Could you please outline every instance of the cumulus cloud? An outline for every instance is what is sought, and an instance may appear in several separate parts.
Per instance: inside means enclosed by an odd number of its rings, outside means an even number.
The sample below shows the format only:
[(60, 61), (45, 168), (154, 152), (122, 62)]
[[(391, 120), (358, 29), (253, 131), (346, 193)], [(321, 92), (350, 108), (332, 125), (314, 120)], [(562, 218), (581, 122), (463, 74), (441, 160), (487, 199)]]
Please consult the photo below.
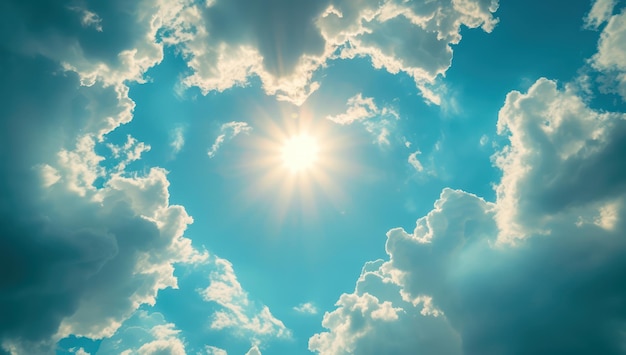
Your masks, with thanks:
[[(618, 162), (625, 153), (626, 115), (594, 111), (567, 85), (560, 88), (554, 81), (539, 79), (526, 93), (510, 92), (499, 115), (498, 132), (509, 139), (509, 144), (493, 157), (503, 172), (493, 204), (464, 191), (444, 189), (431, 212), (418, 220), (413, 231), (396, 228), (387, 233), (386, 251), (390, 259), (367, 263), (353, 293), (341, 295), (336, 310), (325, 314), (323, 324), (328, 330), (313, 336), (309, 343), (310, 350), (323, 354), (366, 353), (395, 346), (393, 353), (497, 354), (520, 353), (590, 353), (623, 354), (626, 309), (620, 300), (626, 297), (626, 290), (619, 281), (623, 279), (626, 225), (626, 174)], [(420, 343), (416, 339), (420, 336), (433, 341)], [(424, 326), (429, 320), (438, 326)]]
[[(403, 72), (412, 77), (425, 99), (436, 104), (442, 102), (433, 86), (438, 75), (443, 75), (450, 66), (452, 55), (451, 45), (461, 41), (460, 26), (464, 25), (471, 28), (481, 27), (489, 33), (498, 21), (491, 16), (498, 8), (498, 1), (444, 1), (424, 3), (413, 3), (401, 1), (376, 2), (364, 0), (359, 2), (343, 1), (332, 1), (327, 9), (318, 20), (318, 25), (327, 43), (336, 45), (340, 52), (339, 57), (346, 59), (361, 56), (370, 57), (375, 68), (382, 68), (393, 74)], [(402, 38), (397, 37), (401, 32)]]
[(436, 354), (459, 354), (460, 341), (443, 316), (438, 313), (425, 311), (426, 307), (416, 307), (411, 303), (402, 299), (399, 287), (393, 283), (391, 277), (380, 269), (383, 260), (366, 263), (353, 293), (342, 295), (336, 304), (337, 309), (324, 315), (322, 326), (330, 330), (312, 336), (309, 341), (309, 350), (325, 355), (340, 354), (379, 354), (383, 353), (404, 354), (420, 352)]
[[(43, 354), (53, 352), (54, 341), (70, 334), (95, 338), (110, 337), (141, 304), (154, 304), (159, 289), (176, 286), (173, 263), (200, 261), (206, 257), (195, 250), (183, 233), (191, 218), (182, 206), (169, 205), (167, 172), (159, 168), (147, 169), (143, 174), (124, 171), (129, 162), (140, 158), (148, 146), (130, 137), (123, 146), (114, 146), (111, 157), (100, 156), (95, 149), (104, 146), (105, 135), (132, 118), (133, 103), (128, 96), (127, 82), (143, 81), (143, 72), (162, 59), (162, 45), (155, 42), (156, 29), (165, 19), (166, 6), (152, 6), (146, 2), (127, 3), (112, 1), (78, 11), (68, 2), (33, 3), (29, 1), (6, 1), (0, 4), (1, 32), (6, 35), (0, 53), (0, 89), (6, 101), (0, 109), (0, 151), (13, 153), (0, 155), (0, 265), (0, 344), (7, 351), (18, 354), (29, 353)], [(102, 25), (102, 31), (87, 31), (82, 27)]]
[(259, 306), (250, 300), (247, 293), (237, 279), (231, 263), (224, 259), (215, 256), (212, 262), (216, 269), (209, 274), (210, 283), (208, 288), (197, 290), (205, 301), (215, 303), (221, 307), (212, 317), (210, 327), (216, 330), (227, 329), (237, 336), (259, 341), (270, 338), (289, 338), (291, 333), (280, 320), (274, 317), (267, 306)]
[(461, 25), (472, 28), (481, 27), (489, 33), (498, 21), (492, 16), (498, 6), (498, 0), (437, 1), (425, 4), (394, 1), (387, 2), (326, 0), (303, 5), (284, 0), (278, 0), (262, 4), (246, 0), (228, 1), (217, 0), (206, 3), (191, 5), (181, 12), (169, 42), (178, 44), (188, 59), (187, 63), (194, 72), (183, 81), (188, 86), (197, 86), (205, 93), (214, 90), (221, 91), (236, 85), (246, 85), (251, 75), (260, 78), (266, 93), (299, 105), (321, 85), (313, 79), (315, 72), (335, 58), (348, 59), (365, 56), (370, 58), (375, 68), (383, 68), (391, 73), (403, 72), (411, 76), (426, 99), (435, 103), (440, 103), (436, 88), (432, 87), (437, 77), (444, 74), (449, 67), (452, 57), (451, 45), (459, 42)]
[(210, 158), (213, 158), (224, 142), (232, 139), (238, 135), (242, 133), (248, 134), (253, 129), (247, 123), (243, 122), (232, 121), (224, 124), (220, 128), (220, 133), (211, 147), (207, 153)]
[(624, 153), (623, 140), (626, 134), (626, 115), (622, 113), (601, 112), (590, 109), (569, 85), (559, 91), (556, 82), (540, 78), (525, 94), (515, 91), (508, 94), (504, 105), (499, 113), (498, 133), (508, 135), (511, 144), (495, 156), (495, 164), (503, 170), (502, 180), (496, 189), (499, 207), (497, 218), (503, 238), (517, 238), (534, 233), (551, 233), (547, 224), (566, 213), (588, 221), (603, 206), (625, 191), (626, 173), (619, 165), (614, 164)]

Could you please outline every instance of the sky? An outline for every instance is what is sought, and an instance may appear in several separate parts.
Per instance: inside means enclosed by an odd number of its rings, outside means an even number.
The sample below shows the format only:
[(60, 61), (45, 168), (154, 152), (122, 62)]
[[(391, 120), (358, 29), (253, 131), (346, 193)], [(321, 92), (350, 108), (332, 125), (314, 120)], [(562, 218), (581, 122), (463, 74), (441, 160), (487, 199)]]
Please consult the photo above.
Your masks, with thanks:
[(626, 354), (626, 128), (626, 3), (621, 0), (442, 0), (422, 1), (400, 0), (204, 0), (4, 0), (0, 8), (0, 354), (247, 354), (400, 354)]

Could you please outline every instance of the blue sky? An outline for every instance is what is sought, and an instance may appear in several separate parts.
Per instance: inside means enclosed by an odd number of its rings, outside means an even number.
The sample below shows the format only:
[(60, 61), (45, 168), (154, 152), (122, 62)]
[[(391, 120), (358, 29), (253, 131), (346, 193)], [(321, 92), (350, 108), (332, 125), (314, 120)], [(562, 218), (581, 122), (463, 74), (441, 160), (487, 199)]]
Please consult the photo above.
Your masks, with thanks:
[(579, 354), (624, 354), (625, 348), (626, 192), (626, 8), (622, 0), (530, 1), (464, 0), (411, 1), (325, 0), (312, 2), (229, 0), (53, 1), (9, 1), (1, 3), (0, 85), (3, 96), (0, 123), (0, 353), (13, 354)]

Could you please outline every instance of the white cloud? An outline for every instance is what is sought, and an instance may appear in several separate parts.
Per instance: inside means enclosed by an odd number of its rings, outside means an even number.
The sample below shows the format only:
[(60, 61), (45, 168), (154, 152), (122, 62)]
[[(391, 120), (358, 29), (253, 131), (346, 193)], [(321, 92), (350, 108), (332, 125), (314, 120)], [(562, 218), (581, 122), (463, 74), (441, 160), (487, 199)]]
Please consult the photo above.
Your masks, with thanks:
[(486, 146), (489, 141), (489, 138), (486, 134), (482, 135), (479, 141), (480, 146)]
[(227, 355), (227, 352), (223, 349), (217, 347), (211, 346), (205, 346), (205, 349), (206, 355)]
[(135, 354), (139, 355), (150, 354), (160, 354), (183, 355), (187, 353), (185, 349), (184, 341), (180, 336), (180, 332), (173, 323), (166, 322), (162, 314), (158, 313), (149, 313), (145, 311), (138, 311), (135, 315), (126, 321), (115, 335), (102, 341), (99, 348), (98, 353), (107, 354)]
[(293, 307), (294, 310), (300, 313), (307, 314), (313, 314), (311, 315), (317, 314), (318, 311), (314, 304), (310, 302), (306, 302), (299, 305), (295, 307)]
[(590, 11), (584, 19), (586, 27), (592, 29), (597, 29), (611, 17), (614, 8), (616, 4), (616, 0), (595, 0), (592, 7)]
[(348, 107), (346, 112), (335, 116), (327, 116), (326, 118), (336, 123), (343, 125), (348, 125), (355, 122), (371, 118), (379, 114), (380, 112), (374, 102), (373, 98), (369, 97), (363, 98), (362, 94), (360, 93), (348, 99), (347, 104)]
[(334, 311), (325, 313), (322, 324), (328, 331), (313, 335), (309, 341), (309, 350), (323, 355), (344, 354), (379, 354), (383, 353), (404, 354), (420, 352), (431, 354), (460, 354), (460, 341), (447, 323), (444, 317), (423, 311), (425, 307), (420, 308), (402, 299), (399, 287), (392, 282), (391, 276), (382, 270), (383, 261), (379, 260), (365, 265), (353, 293), (342, 295), (336, 304), (338, 308)]
[(626, 131), (626, 114), (601, 112), (590, 109), (575, 91), (566, 86), (563, 90), (558, 90), (556, 82), (540, 78), (525, 94), (515, 91), (508, 93), (504, 107), (499, 112), (498, 133), (508, 135), (511, 144), (494, 156), (495, 162), (503, 171), (502, 181), (497, 188), (498, 207), (497, 218), (503, 240), (517, 239), (531, 233), (550, 233), (549, 223), (567, 213), (588, 219), (592, 213), (621, 191), (622, 172), (612, 164), (622, 153), (619, 143)]
[(90, 27), (94, 29), (99, 32), (103, 32), (102, 23), (102, 19), (94, 12), (90, 11), (85, 8), (75, 6), (71, 6), (67, 8), (78, 13), (81, 17), (80, 21), (83, 27), (88, 28)]
[(259, 340), (271, 338), (289, 338), (291, 334), (281, 321), (274, 317), (267, 306), (258, 306), (250, 300), (247, 293), (238, 281), (231, 263), (216, 256), (211, 263), (216, 269), (209, 275), (210, 283), (208, 287), (198, 291), (206, 302), (216, 302), (222, 309), (215, 312), (211, 320), (211, 328), (216, 330), (227, 329), (240, 337)]
[(607, 24), (601, 33), (598, 45), (598, 51), (590, 60), (592, 67), (605, 75), (605, 87), (603, 89), (620, 94), (625, 101), (626, 99), (626, 7), (618, 14), (610, 17)]
[(256, 346), (252, 346), (245, 355), (262, 355), (260, 349), (255, 345)]
[(210, 158), (213, 158), (217, 153), (217, 152), (225, 141), (230, 140), (242, 133), (248, 134), (252, 131), (252, 127), (250, 127), (247, 123), (243, 122), (232, 121), (227, 123), (223, 124), (220, 129), (220, 133), (211, 147), (207, 153)]
[(140, 142), (130, 135), (127, 135), (127, 139), (124, 145), (120, 146), (108, 143), (107, 146), (111, 151), (114, 159), (120, 159), (114, 169), (119, 172), (124, 171), (129, 163), (136, 161), (140, 159), (143, 153), (150, 151), (151, 147), (143, 142)]
[[(206, 6), (192, 5), (182, 10), (172, 28), (174, 33), (166, 42), (179, 44), (193, 73), (183, 81), (187, 86), (197, 86), (205, 93), (213, 90), (222, 91), (231, 87), (246, 85), (251, 75), (260, 78), (266, 93), (299, 105), (320, 86), (313, 79), (314, 73), (338, 56), (345, 59), (368, 55), (376, 68), (383, 68), (391, 73), (405, 72), (415, 80), (416, 86), (427, 100), (436, 103), (440, 102), (435, 85), (436, 77), (445, 73), (452, 59), (451, 45), (460, 42), (460, 29), (463, 25), (472, 28), (481, 27), (489, 33), (498, 21), (492, 15), (498, 8), (497, 0), (484, 1), (480, 0), (446, 1), (418, 4), (396, 1), (379, 2), (367, 1), (326, 1), (295, 5), (288, 1), (279, 1), (274, 4), (265, 4), (261, 9), (257, 3), (245, 0), (228, 1), (216, 0)], [(241, 14), (236, 18), (230, 17), (226, 24), (224, 19), (231, 13)], [(290, 16), (281, 16), (287, 12)]]
[(77, 355), (89, 355), (91, 354), (87, 352), (83, 349), (85, 348), (79, 347), (81, 348), (76, 348), (70, 349), (70, 352)]
[[(449, 67), (452, 57), (451, 45), (460, 42), (460, 28), (462, 24), (471, 28), (482, 26), (483, 30), (490, 32), (498, 21), (491, 16), (498, 8), (498, 1), (446, 1), (426, 3), (412, 3), (397, 1), (391, 1), (380, 3), (369, 1), (350, 2), (346, 1), (331, 1), (332, 11), (326, 11), (318, 20), (318, 25), (327, 42), (341, 47), (340, 58), (353, 58), (357, 56), (370, 56), (374, 68), (382, 68), (391, 73), (404, 72), (414, 79), (417, 87), (427, 101), (439, 104), (441, 100), (432, 86), (436, 83), (437, 76), (444, 74)], [(401, 41), (397, 35), (402, 34)]]
[(47, 164), (44, 164), (37, 167), (39, 170), (41, 175), (43, 187), (49, 187), (53, 185), (58, 182), (61, 178), (60, 174), (58, 173), (57, 169), (54, 168)]
[(348, 99), (347, 104), (347, 112), (336, 115), (330, 115), (325, 118), (341, 125), (349, 125), (355, 122), (361, 122), (364, 126), (375, 138), (374, 142), (381, 146), (390, 145), (389, 137), (395, 125), (395, 121), (399, 119), (399, 115), (393, 108), (389, 107), (379, 108), (375, 103), (373, 98), (365, 97), (360, 93)]
[(170, 146), (173, 150), (173, 154), (176, 154), (180, 152), (184, 146), (185, 142), (184, 134), (184, 130), (183, 127), (176, 127), (170, 134)]
[(409, 155), (408, 159), (408, 163), (418, 172), (422, 172), (424, 169), (421, 163), (417, 158), (417, 155), (421, 155), (421, 151), (417, 150)]

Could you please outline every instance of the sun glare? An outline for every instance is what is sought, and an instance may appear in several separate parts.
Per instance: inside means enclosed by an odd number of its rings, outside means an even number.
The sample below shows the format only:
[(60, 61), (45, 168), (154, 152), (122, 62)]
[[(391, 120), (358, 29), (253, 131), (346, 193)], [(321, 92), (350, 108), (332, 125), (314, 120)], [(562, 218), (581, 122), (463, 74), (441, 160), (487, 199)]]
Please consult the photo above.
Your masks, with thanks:
[(288, 139), (284, 144), (282, 148), (282, 159), (284, 166), (294, 172), (298, 172), (309, 169), (314, 165), (318, 157), (319, 149), (316, 140), (309, 136), (304, 134), (296, 136), (294, 136)]

